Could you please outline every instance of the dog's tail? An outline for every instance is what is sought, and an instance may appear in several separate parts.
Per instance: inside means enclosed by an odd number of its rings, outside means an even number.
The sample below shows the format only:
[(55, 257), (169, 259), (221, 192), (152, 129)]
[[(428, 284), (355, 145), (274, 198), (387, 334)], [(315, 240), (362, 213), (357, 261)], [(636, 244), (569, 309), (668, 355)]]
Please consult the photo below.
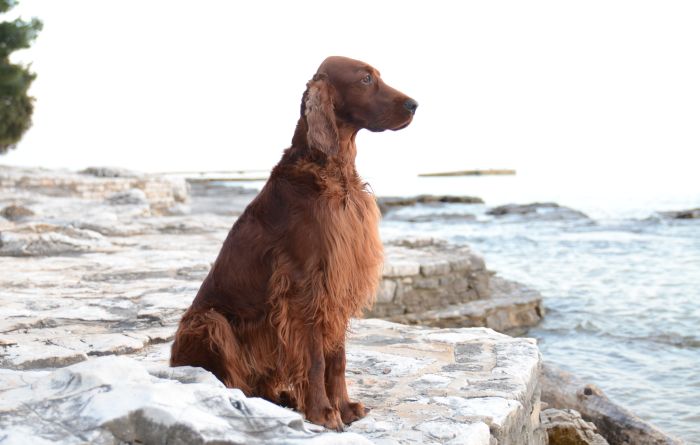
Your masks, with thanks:
[(251, 389), (248, 384), (248, 375), (250, 371), (246, 367), (242, 355), (242, 350), (228, 320), (220, 313), (213, 309), (199, 310), (190, 308), (182, 317), (171, 350), (170, 366), (199, 366), (211, 372), (228, 387), (240, 388), (246, 395), (250, 395)]

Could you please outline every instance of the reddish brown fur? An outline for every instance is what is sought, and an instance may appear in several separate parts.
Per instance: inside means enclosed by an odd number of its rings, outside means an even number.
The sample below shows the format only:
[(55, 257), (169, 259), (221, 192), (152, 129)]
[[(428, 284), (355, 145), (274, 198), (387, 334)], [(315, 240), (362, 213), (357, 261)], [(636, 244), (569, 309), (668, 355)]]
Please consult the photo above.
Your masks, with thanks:
[(340, 57), (330, 57), (322, 64), (303, 95), (301, 113), (292, 142), (262, 190), (232, 227), (214, 264), (192, 304), (181, 320), (172, 349), (171, 366), (200, 366), (213, 372), (226, 386), (241, 388), (248, 396), (259, 396), (295, 407), (311, 421), (336, 429), (366, 415), (363, 403), (350, 401), (345, 382), (345, 337), (350, 317), (357, 317), (373, 302), (382, 262), (382, 247), (378, 233), (379, 214), (373, 195), (367, 191), (355, 168), (355, 136), (362, 127), (377, 131), (401, 129), (410, 123), (417, 104), (410, 98), (384, 84), (375, 68), (358, 61)]

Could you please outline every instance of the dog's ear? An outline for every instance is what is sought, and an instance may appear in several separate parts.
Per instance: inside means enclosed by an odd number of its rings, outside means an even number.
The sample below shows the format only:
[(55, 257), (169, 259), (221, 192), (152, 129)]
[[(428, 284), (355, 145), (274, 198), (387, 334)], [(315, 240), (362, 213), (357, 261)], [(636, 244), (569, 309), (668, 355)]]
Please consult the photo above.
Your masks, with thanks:
[(307, 88), (303, 96), (301, 111), (307, 125), (307, 142), (309, 146), (321, 151), (331, 157), (339, 152), (339, 143), (338, 130), (336, 124), (333, 100), (333, 88), (328, 81), (326, 75), (322, 74), (316, 74), (307, 84)]

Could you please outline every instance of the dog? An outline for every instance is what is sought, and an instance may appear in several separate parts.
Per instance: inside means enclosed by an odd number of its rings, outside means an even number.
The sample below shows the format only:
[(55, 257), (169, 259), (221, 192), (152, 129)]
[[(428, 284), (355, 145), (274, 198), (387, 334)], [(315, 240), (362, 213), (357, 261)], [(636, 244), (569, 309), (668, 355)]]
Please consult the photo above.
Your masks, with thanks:
[(384, 83), (376, 69), (364, 62), (334, 55), (326, 59), (309, 82), (302, 98), (301, 111), (290, 148), (286, 149), (262, 190), (233, 225), (216, 260), (191, 305), (181, 319), (171, 350), (171, 366), (199, 366), (210, 371), (228, 387), (240, 388), (247, 396), (258, 396), (302, 412), (309, 421), (339, 431), (347, 424), (364, 417), (368, 411), (361, 402), (349, 400), (345, 379), (345, 343), (349, 320), (373, 304), (381, 272), (383, 251), (378, 231), (380, 214), (374, 197), (355, 170), (356, 136), (361, 128), (376, 132), (402, 129), (410, 124), (418, 106), (416, 101)]

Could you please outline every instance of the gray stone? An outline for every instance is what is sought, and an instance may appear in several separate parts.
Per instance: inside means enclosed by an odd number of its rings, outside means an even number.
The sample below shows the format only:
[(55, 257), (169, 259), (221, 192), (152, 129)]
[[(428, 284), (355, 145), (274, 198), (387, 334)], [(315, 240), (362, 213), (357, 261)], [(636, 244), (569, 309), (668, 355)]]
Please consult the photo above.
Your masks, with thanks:
[(111, 356), (81, 363), (50, 372), (31, 372), (13, 375), (8, 379), (6, 373), (0, 374), (1, 385), (4, 389), (0, 409), (0, 426), (3, 443), (54, 443), (67, 444), (100, 443), (188, 444), (197, 443), (237, 444), (244, 445), (315, 443), (320, 444), (371, 444), (369, 440), (355, 433), (316, 433), (307, 426), (300, 415), (261, 399), (245, 397), (239, 389), (227, 389), (209, 373), (198, 368), (180, 368), (173, 370), (164, 365), (149, 368), (133, 358)]
[(68, 226), (57, 226), (49, 224), (29, 224), (24, 226), (20, 226), (13, 230), (5, 230), (0, 233), (0, 256), (47, 256), (64, 254), (108, 251), (112, 249), (112, 244), (99, 233), (88, 230), (78, 229)]
[(577, 411), (568, 409), (564, 410), (550, 408), (541, 412), (540, 416), (542, 427), (547, 432), (549, 445), (609, 445), (607, 441), (601, 435), (597, 434), (595, 425), (589, 422), (584, 421), (581, 416)]
[(89, 175), (97, 177), (106, 178), (132, 178), (138, 175), (136, 172), (121, 168), (111, 167), (88, 167), (83, 170), (79, 172), (82, 174)]
[(406, 313), (390, 317), (391, 320), (404, 323), (438, 327), (488, 327), (499, 332), (517, 335), (525, 333), (529, 327), (537, 325), (542, 319), (544, 315), (544, 309), (541, 296), (538, 292), (517, 283), (507, 281), (499, 277), (494, 277), (491, 281), (491, 298), (475, 300), (434, 310), (412, 313)]
[(592, 384), (586, 384), (573, 375), (548, 364), (542, 368), (542, 399), (549, 407), (559, 409), (572, 409), (580, 413), (583, 419), (594, 424), (597, 428), (599, 433), (612, 445), (680, 445), (684, 443), (680, 440), (667, 435), (656, 427), (634, 415), (633, 413), (609, 400), (600, 388)]
[(372, 409), (367, 417), (351, 425), (347, 430), (360, 432), (376, 443), (397, 443), (544, 444), (545, 440), (539, 425), (539, 385), (538, 380), (540, 356), (534, 340), (508, 337), (488, 329), (430, 329), (394, 324), (379, 320), (360, 320), (353, 323), (348, 345), (348, 380), (351, 391)]
[(30, 217), (36, 214), (30, 209), (24, 206), (20, 205), (13, 204), (3, 208), (0, 212), (0, 216), (1, 216), (11, 221), (19, 221)]
[(396, 292), (397, 286), (397, 282), (390, 280), (386, 279), (381, 281), (377, 294), (377, 301), (384, 303), (389, 303), (393, 301)]
[(106, 197), (106, 202), (112, 205), (149, 205), (146, 195), (142, 189), (133, 188), (122, 192), (117, 192)]

